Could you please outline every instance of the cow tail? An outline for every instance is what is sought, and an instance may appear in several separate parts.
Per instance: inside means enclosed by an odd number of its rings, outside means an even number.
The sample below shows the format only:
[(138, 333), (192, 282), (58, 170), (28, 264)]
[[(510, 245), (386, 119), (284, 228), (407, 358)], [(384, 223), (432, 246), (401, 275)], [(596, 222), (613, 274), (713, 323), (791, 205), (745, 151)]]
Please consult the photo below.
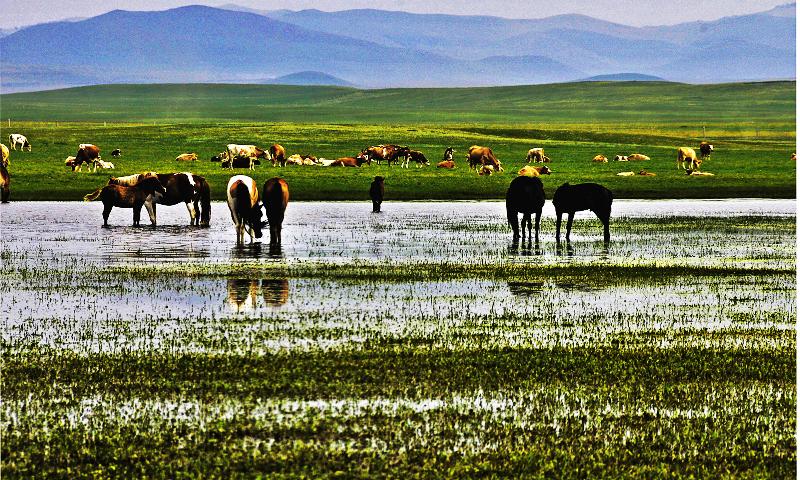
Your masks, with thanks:
[(102, 188), (100, 188), (91, 193), (88, 194), (83, 197), (84, 201), (87, 202), (93, 201), (97, 199), (100, 195), (102, 191)]
[(198, 185), (200, 197), (201, 215), (201, 226), (210, 226), (211, 206), (211, 198), (210, 187), (208, 183), (205, 179), (203, 179)]

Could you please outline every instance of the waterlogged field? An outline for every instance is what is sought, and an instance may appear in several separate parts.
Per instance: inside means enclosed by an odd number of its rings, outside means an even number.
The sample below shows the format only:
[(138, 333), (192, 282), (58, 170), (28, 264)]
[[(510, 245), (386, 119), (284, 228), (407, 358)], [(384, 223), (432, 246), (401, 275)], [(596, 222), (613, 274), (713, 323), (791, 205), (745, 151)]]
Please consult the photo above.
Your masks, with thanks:
[(792, 200), (615, 201), (611, 245), (602, 245), (599, 223), (589, 215), (578, 215), (571, 245), (555, 245), (552, 205), (546, 206), (541, 243), (512, 246), (501, 202), (387, 202), (377, 216), (365, 202), (292, 203), (288, 208), (281, 249), (259, 244), (236, 247), (226, 205), (215, 202), (209, 230), (185, 226), (188, 215), (182, 207), (160, 208), (159, 227), (130, 228), (130, 210), (113, 210), (110, 229), (101, 229), (101, 204), (18, 202), (2, 206), (2, 283), (3, 347), (2, 445), (3, 473), (9, 477), (138, 477), (337, 476), (458, 477), (495, 476), (647, 478), (679, 476), (793, 479), (796, 473), (795, 204)]

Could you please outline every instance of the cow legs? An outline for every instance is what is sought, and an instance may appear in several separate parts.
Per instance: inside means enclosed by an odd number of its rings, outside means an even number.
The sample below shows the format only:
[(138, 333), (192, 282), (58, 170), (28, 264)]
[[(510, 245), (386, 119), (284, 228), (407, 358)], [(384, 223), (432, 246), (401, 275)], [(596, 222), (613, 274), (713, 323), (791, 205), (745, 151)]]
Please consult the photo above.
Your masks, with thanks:
[(281, 245), (281, 224), (270, 224), (270, 245)]
[(604, 232), (604, 242), (606, 243), (610, 242), (610, 210), (599, 211), (595, 212), (595, 213), (602, 223)]
[(517, 212), (507, 208), (507, 220), (513, 231), (513, 241), (518, 241), (520, 237), (519, 230), (519, 222)]
[(570, 240), (570, 235), (573, 222), (574, 218), (575, 212), (569, 212), (568, 215), (567, 225), (566, 236), (566, 240), (569, 244)]
[(562, 213), (557, 211), (556, 214), (556, 242), (560, 244), (560, 231), (561, 227)]
[(540, 226), (541, 214), (541, 210), (540, 210), (536, 212), (535, 217), (535, 240), (538, 245), (539, 242), (539, 234)]
[(186, 206), (190, 216), (190, 225), (194, 225), (195, 224), (196, 212), (195, 205), (190, 201), (191, 202), (186, 202)]
[(148, 212), (149, 218), (150, 216), (151, 225), (154, 226), (156, 225), (156, 203), (152, 201), (145, 201), (144, 205)]
[(135, 226), (139, 226), (140, 222), (141, 209), (143, 205), (143, 202), (141, 203), (134, 204), (133, 209), (133, 225)]
[(104, 209), (102, 214), (103, 216), (104, 222), (103, 226), (106, 227), (108, 226), (108, 219), (111, 211), (113, 207), (113, 205), (109, 203), (107, 204), (104, 203)]

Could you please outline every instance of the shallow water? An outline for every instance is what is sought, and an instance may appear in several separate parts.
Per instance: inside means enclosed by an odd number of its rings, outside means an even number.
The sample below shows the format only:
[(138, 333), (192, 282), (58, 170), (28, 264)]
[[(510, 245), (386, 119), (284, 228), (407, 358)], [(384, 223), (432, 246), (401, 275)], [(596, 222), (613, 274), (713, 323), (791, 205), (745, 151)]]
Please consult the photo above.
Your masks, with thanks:
[[(0, 254), (8, 276), (0, 300), (0, 314), (7, 319), (2, 337), (7, 346), (43, 345), (82, 352), (147, 350), (233, 352), (359, 348), (373, 340), (424, 341), (446, 348), (527, 346), (542, 347), (604, 344), (637, 332), (662, 332), (641, 341), (658, 347), (710, 340), (685, 331), (719, 331), (727, 329), (793, 329), (796, 297), (793, 274), (706, 277), (685, 276), (635, 281), (610, 278), (563, 279), (549, 278), (526, 282), (468, 278), (443, 281), (420, 280), (393, 282), (300, 278), (227, 278), (165, 274), (146, 278), (107, 273), (104, 267), (145, 263), (278, 263), (375, 261), (416, 267), (420, 262), (485, 263), (497, 264), (525, 262), (628, 265), (633, 264), (795, 268), (794, 200), (615, 201), (610, 246), (603, 245), (601, 225), (589, 214), (578, 214), (571, 248), (555, 246), (552, 205), (546, 205), (540, 245), (512, 247), (502, 202), (421, 202), (384, 204), (384, 214), (371, 214), (369, 204), (352, 202), (294, 203), (288, 207), (281, 251), (270, 250), (267, 241), (238, 248), (225, 203), (214, 203), (211, 228), (190, 227), (184, 207), (160, 208), (158, 227), (130, 227), (131, 210), (113, 210), (110, 228), (101, 228), (101, 204), (16, 202), (0, 207), (3, 242)], [(727, 348), (771, 348), (774, 337), (722, 335), (713, 346)]]
[[(354, 259), (376, 260), (481, 262), (511, 257), (535, 257), (536, 262), (563, 261), (568, 254), (575, 260), (605, 259), (611, 261), (663, 258), (699, 259), (704, 263), (717, 259), (786, 257), (786, 249), (794, 249), (794, 235), (789, 238), (782, 232), (769, 232), (768, 223), (770, 217), (795, 217), (795, 200), (732, 199), (728, 200), (615, 200), (612, 215), (612, 243), (606, 248), (602, 242), (602, 226), (590, 212), (578, 212), (569, 248), (556, 249), (554, 211), (549, 201), (543, 212), (539, 248), (512, 250), (503, 202), (385, 202), (381, 214), (372, 214), (369, 202), (297, 202), (289, 204), (283, 229), (283, 247), (277, 251), (268, 248), (268, 233), (256, 244), (236, 247), (233, 227), (226, 203), (213, 202), (211, 228), (188, 227), (188, 214), (184, 206), (159, 207), (158, 227), (132, 227), (132, 210), (113, 209), (110, 219), (111, 228), (102, 228), (102, 205), (98, 202), (14, 202), (0, 207), (0, 226), (3, 232), (3, 250), (38, 261), (45, 259), (79, 258), (81, 262), (107, 264), (173, 261), (231, 261), (253, 259), (348, 261)], [(716, 219), (738, 219), (720, 231), (707, 226)], [(148, 222), (143, 211), (143, 225)]]

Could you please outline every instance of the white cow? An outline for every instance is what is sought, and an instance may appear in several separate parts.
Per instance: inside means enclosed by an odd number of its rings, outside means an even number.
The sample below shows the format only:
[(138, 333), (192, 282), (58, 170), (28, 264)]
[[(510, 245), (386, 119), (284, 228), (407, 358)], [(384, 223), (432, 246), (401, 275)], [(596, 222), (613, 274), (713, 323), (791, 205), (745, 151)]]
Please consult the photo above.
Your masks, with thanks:
[(9, 140), (12, 150), (16, 150), (16, 147), (19, 143), (20, 149), (22, 152), (26, 147), (29, 152), (31, 151), (31, 145), (28, 140), (24, 135), (18, 134), (9, 134)]

